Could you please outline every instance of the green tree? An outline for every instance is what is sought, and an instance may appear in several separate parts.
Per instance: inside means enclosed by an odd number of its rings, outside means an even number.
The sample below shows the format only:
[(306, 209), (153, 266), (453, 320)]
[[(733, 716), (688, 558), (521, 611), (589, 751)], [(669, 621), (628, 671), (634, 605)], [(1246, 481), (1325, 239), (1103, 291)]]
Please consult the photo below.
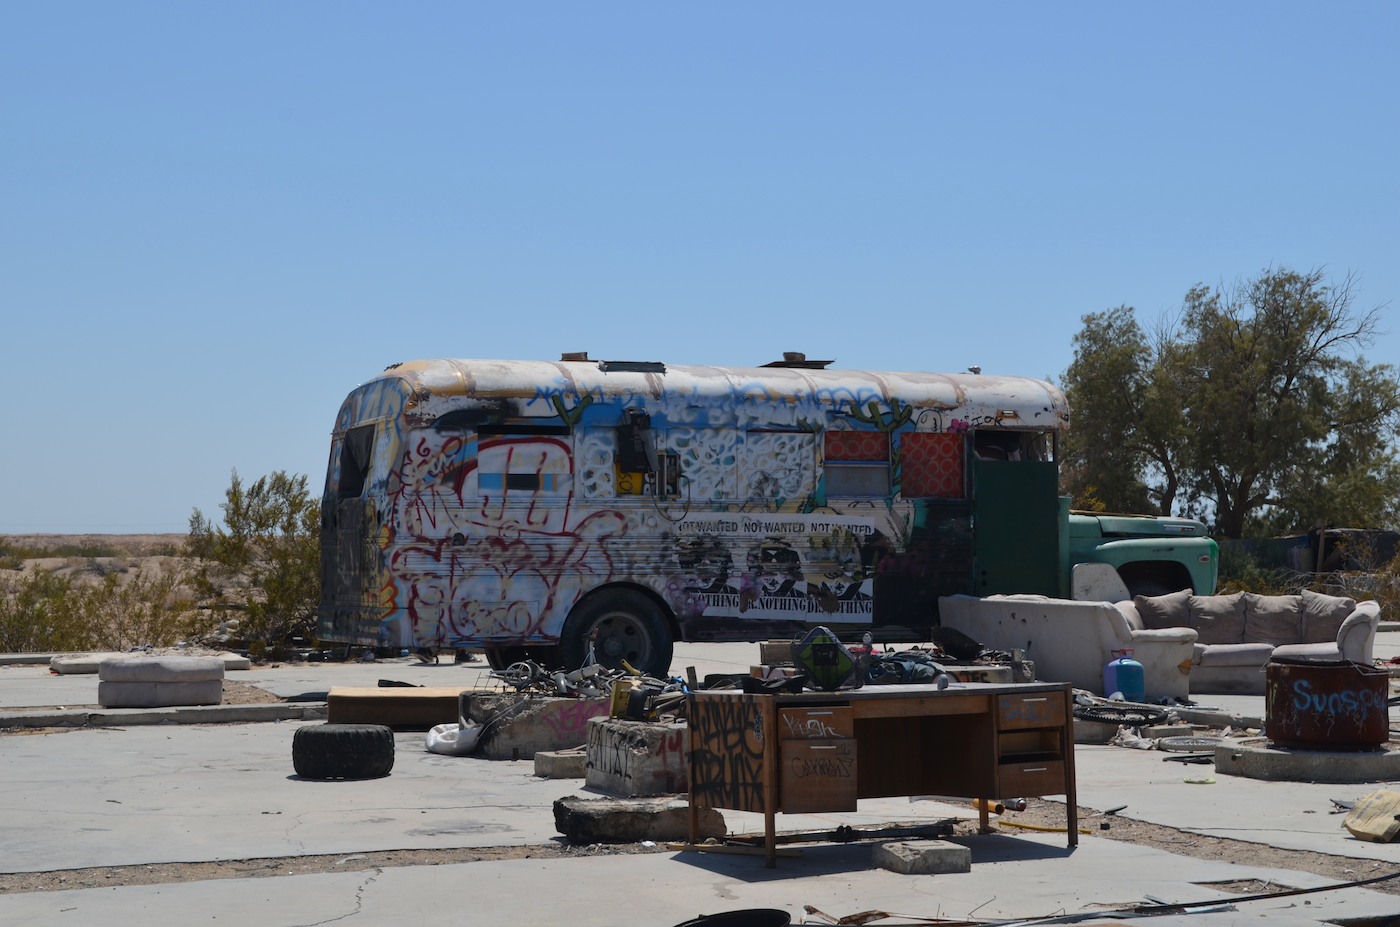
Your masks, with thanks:
[(306, 476), (277, 471), (245, 487), (235, 469), (223, 504), (223, 527), (212, 524), (197, 508), (192, 512), (186, 555), (194, 559), (194, 586), (199, 599), (216, 610), (237, 609), (241, 637), (268, 645), (279, 643), (291, 635), (312, 636), (320, 597), (319, 500), (310, 495)]
[(1364, 527), (1394, 524), (1400, 479), (1394, 444), (1400, 420), (1400, 380), (1390, 365), (1372, 365), (1355, 353), (1374, 342), (1381, 309), (1357, 312), (1354, 277), (1329, 285), (1320, 270), (1300, 273), (1280, 267), (1229, 287), (1196, 286), (1186, 295), (1178, 318), (1161, 324), (1149, 339), (1126, 306), (1084, 317), (1084, 328), (1075, 338), (1075, 358), (1063, 378), (1071, 408), (1071, 432), (1066, 441), (1066, 488), (1082, 507), (1213, 515), (1217, 535), (1229, 538), (1307, 528), (1319, 522)]
[(1123, 306), (1083, 317), (1084, 328), (1074, 337), (1075, 358), (1061, 379), (1071, 408), (1071, 429), (1064, 443), (1065, 489), (1078, 508), (1102, 511), (1153, 513), (1172, 513), (1181, 487), (1180, 457), (1187, 435), (1180, 390), (1180, 349), (1162, 328), (1149, 337), (1137, 322), (1132, 307)]
[(1187, 464), (1193, 495), (1210, 503), (1219, 535), (1235, 539), (1263, 528), (1303, 529), (1319, 521), (1365, 527), (1385, 523), (1394, 512), (1395, 491), (1400, 481), (1392, 444), (1400, 418), (1400, 384), (1392, 367), (1345, 356), (1374, 342), (1381, 310), (1355, 311), (1355, 278), (1328, 286), (1320, 269), (1301, 274), (1282, 267), (1225, 289), (1199, 286), (1186, 295), (1181, 318), (1190, 375), (1186, 404), (1190, 435)]

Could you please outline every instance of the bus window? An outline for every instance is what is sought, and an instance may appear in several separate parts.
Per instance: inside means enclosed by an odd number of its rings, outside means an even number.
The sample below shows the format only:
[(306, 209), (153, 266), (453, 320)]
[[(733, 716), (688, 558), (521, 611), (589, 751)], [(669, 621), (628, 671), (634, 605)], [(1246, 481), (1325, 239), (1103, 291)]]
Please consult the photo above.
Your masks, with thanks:
[(738, 465), (740, 432), (732, 427), (706, 427), (674, 426), (666, 430), (664, 441), (668, 454), (677, 457), (681, 478), (681, 495), (698, 501), (720, 501), (738, 499)]
[(974, 453), (977, 458), (983, 460), (1029, 461), (1048, 461), (1052, 459), (1048, 440), (1045, 433), (995, 430), (976, 430), (974, 437)]
[(815, 435), (809, 432), (749, 430), (744, 436), (742, 473), (745, 497), (751, 499), (803, 499), (815, 492)]
[(338, 488), (338, 497), (342, 499), (359, 497), (362, 493), (369, 473), (375, 426), (366, 425), (347, 430), (342, 447)]
[(903, 498), (963, 499), (966, 495), (964, 438), (962, 434), (911, 432), (900, 435), (900, 493)]
[(853, 496), (890, 496), (890, 478), (889, 435), (884, 432), (829, 432), (825, 433), (825, 489), (828, 496), (844, 497)]

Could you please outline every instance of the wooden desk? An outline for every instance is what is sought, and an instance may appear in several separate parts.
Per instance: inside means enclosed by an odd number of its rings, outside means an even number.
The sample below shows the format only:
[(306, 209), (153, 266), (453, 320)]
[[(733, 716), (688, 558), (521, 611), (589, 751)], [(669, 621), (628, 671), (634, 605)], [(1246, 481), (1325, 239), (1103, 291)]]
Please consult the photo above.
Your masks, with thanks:
[[(767, 867), (776, 866), (775, 813), (855, 812), (857, 799), (931, 794), (985, 799), (1066, 794), (1069, 846), (1077, 845), (1077, 816), (1073, 745), (1072, 687), (1068, 684), (993, 685), (969, 683), (943, 690), (923, 685), (869, 686), (858, 690), (787, 695), (748, 695), (733, 691), (697, 692), (688, 696), (691, 841), (698, 841), (698, 808), (707, 807), (764, 813)], [(989, 828), (985, 806), (980, 815), (982, 830)]]

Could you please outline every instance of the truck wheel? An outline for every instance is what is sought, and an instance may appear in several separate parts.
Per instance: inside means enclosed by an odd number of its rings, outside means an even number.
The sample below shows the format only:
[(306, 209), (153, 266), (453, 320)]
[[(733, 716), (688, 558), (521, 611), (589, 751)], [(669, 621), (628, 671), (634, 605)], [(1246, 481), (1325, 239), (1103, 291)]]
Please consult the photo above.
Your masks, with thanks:
[(623, 660), (645, 675), (665, 678), (668, 674), (673, 655), (673, 640), (664, 616), (655, 602), (645, 595), (630, 589), (608, 589), (590, 596), (578, 604), (565, 622), (561, 635), (562, 660), (565, 669), (575, 669), (583, 665), (593, 631), (597, 632), (594, 644), (596, 661), (609, 668), (623, 669)]
[(324, 724), (300, 727), (295, 733), (293, 740), (293, 764), (297, 775), (307, 779), (327, 780), (336, 779), (352, 780), (378, 778), (389, 775), (394, 763), (394, 742), (392, 730), (388, 726), (361, 724)]

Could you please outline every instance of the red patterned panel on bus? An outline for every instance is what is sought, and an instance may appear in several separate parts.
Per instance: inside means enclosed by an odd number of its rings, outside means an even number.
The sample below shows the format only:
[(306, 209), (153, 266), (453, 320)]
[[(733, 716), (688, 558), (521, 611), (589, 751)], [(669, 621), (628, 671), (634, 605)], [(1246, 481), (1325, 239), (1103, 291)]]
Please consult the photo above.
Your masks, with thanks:
[(840, 432), (826, 431), (825, 436), (825, 459), (829, 462), (889, 462), (889, 435), (883, 432)]
[(905, 498), (930, 498), (959, 499), (964, 497), (964, 436), (959, 434), (933, 433), (905, 433), (900, 436), (900, 495)]

